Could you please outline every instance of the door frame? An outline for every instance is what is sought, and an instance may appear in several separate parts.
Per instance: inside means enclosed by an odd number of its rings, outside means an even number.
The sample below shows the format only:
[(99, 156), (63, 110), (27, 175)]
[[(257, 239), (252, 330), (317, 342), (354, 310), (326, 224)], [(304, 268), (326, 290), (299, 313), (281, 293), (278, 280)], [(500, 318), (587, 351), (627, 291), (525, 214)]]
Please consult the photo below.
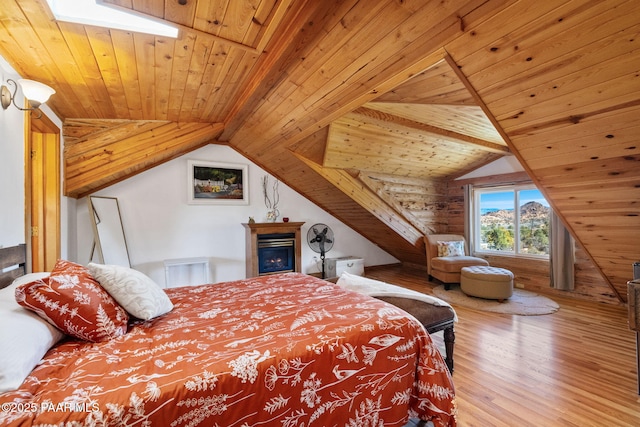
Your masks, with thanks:
[[(61, 206), (60, 200), (61, 194), (60, 151), (60, 128), (40, 110), (25, 112), (25, 240), (27, 244), (27, 264), (29, 271), (50, 271), (59, 257), (61, 252), (60, 218)], [(33, 166), (35, 161), (39, 162), (38, 168)]]

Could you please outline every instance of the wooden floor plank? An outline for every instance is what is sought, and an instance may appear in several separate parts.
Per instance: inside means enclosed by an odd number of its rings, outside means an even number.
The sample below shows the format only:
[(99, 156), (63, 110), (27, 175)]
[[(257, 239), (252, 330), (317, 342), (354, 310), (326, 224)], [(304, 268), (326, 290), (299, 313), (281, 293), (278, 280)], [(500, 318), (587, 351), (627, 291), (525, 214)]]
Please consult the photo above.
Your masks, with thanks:
[[(539, 316), (521, 316), (490, 313), (454, 306), (459, 318), (456, 328), (454, 382), (457, 394), (459, 427), (562, 426), (601, 426), (630, 427), (640, 425), (640, 397), (637, 392), (635, 333), (628, 328), (626, 306), (583, 301), (552, 295), (553, 299), (561, 306), (555, 314)], [(368, 277), (427, 293), (440, 284), (428, 282), (425, 272), (395, 266), (386, 268), (375, 267), (365, 271)]]

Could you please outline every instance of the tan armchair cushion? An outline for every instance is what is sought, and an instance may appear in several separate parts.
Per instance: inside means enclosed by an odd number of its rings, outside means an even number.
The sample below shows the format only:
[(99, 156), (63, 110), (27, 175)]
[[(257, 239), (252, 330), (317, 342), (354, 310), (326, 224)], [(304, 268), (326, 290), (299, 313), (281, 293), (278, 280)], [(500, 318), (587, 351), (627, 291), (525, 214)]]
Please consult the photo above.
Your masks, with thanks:
[[(460, 273), (461, 268), (471, 266), (484, 265), (488, 265), (488, 261), (487, 263), (486, 260), (476, 257), (466, 256), (458, 256), (454, 257), (436, 257), (431, 259), (432, 269), (445, 272)], [(478, 260), (481, 260), (480, 265)]]

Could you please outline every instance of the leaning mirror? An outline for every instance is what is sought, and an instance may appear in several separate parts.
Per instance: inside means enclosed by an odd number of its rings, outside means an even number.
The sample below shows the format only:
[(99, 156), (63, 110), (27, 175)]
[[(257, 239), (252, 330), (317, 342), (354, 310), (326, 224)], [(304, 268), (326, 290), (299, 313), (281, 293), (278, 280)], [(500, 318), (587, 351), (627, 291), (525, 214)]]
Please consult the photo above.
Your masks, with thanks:
[(120, 265), (130, 267), (130, 263), (128, 251), (117, 198), (96, 196), (89, 196), (89, 210), (94, 232), (94, 246), (97, 251), (99, 261), (104, 264)]

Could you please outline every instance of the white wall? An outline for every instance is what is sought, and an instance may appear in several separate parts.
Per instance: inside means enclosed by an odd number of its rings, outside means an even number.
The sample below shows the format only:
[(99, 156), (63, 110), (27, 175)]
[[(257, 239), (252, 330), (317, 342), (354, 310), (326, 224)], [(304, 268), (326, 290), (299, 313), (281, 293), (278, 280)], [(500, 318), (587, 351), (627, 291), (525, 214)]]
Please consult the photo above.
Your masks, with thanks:
[[(251, 215), (258, 222), (265, 222), (267, 209), (264, 203), (261, 181), (266, 172), (229, 147), (220, 145), (209, 145), (95, 193), (95, 195), (114, 197), (118, 198), (132, 266), (146, 274), (160, 284), (165, 283), (163, 260), (177, 258), (208, 257), (211, 265), (211, 282), (245, 279), (245, 229), (241, 224), (246, 223)], [(326, 257), (336, 257), (352, 255), (364, 258), (366, 266), (396, 263), (396, 259), (285, 185), (280, 183), (280, 200), (279, 209), (282, 217), (289, 217), (292, 222), (304, 222), (302, 232), (305, 237), (310, 226), (316, 223), (325, 223), (331, 227), (335, 235), (335, 245)], [(187, 203), (187, 163), (188, 159), (244, 164), (248, 164), (249, 188), (249, 204), (232, 206), (210, 205), (193, 205)], [(77, 262), (88, 263), (92, 239), (92, 232), (86, 198), (77, 202)], [(303, 271), (307, 273), (318, 272), (320, 267), (313, 259), (318, 257), (303, 240), (302, 249), (302, 259)]]
[(480, 177), (491, 176), (525, 171), (515, 156), (511, 155), (506, 155), (490, 163), (456, 179), (457, 180), (462, 180)]
[[(0, 247), (7, 247), (26, 242), (25, 215), (25, 112), (19, 110), (11, 104), (6, 110), (0, 109)], [(61, 215), (63, 219), (61, 225), (61, 249), (63, 258), (68, 256), (68, 240), (69, 228), (66, 222), (69, 204), (74, 202), (61, 196)], [(0, 85), (6, 85), (12, 94), (16, 86), (7, 83), (7, 78), (16, 81), (20, 77), (17, 72), (0, 56)], [(61, 122), (46, 105), (41, 106), (41, 111), (48, 117), (61, 129)], [(19, 89), (16, 96), (17, 105), (24, 105), (24, 100)], [(33, 120), (37, 120), (34, 116)]]
[[(25, 242), (25, 200), (24, 185), (25, 171), (24, 164), (25, 160), (24, 129), (24, 113), (11, 105), (7, 110), (0, 109), (0, 245), (5, 247), (12, 246)], [(2, 79), (0, 83), (6, 85), (6, 78), (17, 79), (17, 75), (7, 72), (3, 65), (2, 70)], [(9, 87), (11, 92), (14, 87)]]

